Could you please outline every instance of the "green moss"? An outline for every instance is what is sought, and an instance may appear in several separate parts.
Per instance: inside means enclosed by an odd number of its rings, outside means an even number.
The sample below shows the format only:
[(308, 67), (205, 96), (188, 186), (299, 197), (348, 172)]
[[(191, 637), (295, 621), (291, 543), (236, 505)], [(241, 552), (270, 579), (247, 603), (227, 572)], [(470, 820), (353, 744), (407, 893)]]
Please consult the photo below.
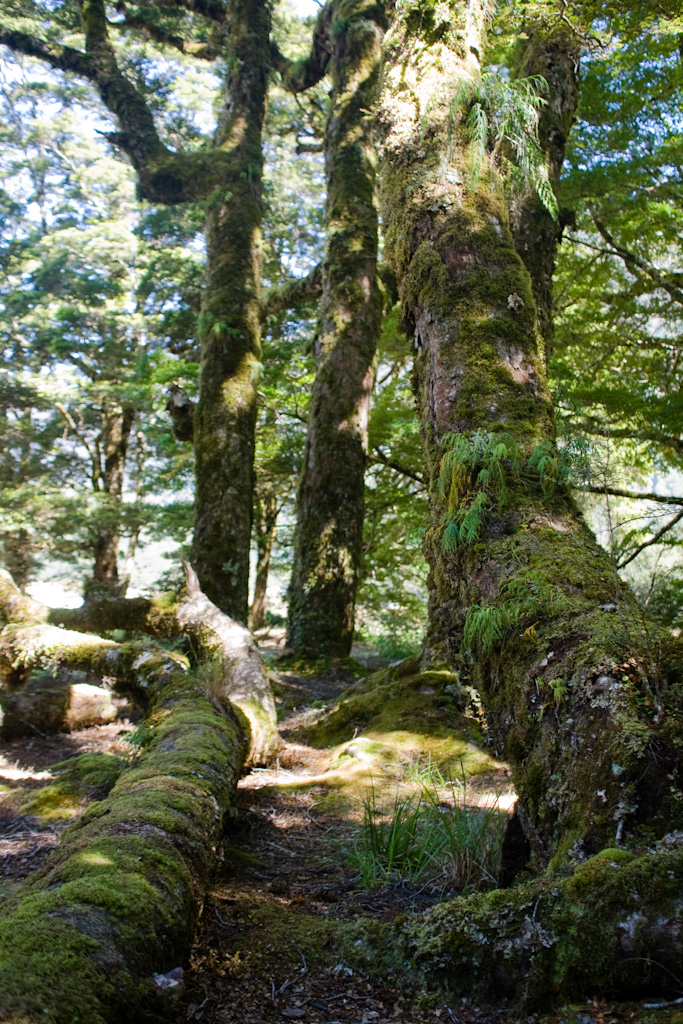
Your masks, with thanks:
[[(64, 832), (61, 844), (41, 871), (6, 900), (0, 932), (0, 1010), (5, 1021), (19, 1020), (22, 1015), (56, 1024), (93, 1024), (130, 1016), (130, 1007), (143, 1008), (151, 996), (151, 974), (178, 965), (190, 941), (197, 910), (196, 896), (211, 867), (213, 848), (220, 832), (220, 810), (228, 806), (245, 748), (232, 719), (223, 716), (199, 694), (194, 680), (178, 674), (156, 696), (156, 708), (151, 718), (152, 739), (138, 759), (120, 775), (107, 799), (92, 806)], [(83, 779), (111, 782), (112, 768), (93, 757), (65, 763), (63, 782), (84, 786)]]

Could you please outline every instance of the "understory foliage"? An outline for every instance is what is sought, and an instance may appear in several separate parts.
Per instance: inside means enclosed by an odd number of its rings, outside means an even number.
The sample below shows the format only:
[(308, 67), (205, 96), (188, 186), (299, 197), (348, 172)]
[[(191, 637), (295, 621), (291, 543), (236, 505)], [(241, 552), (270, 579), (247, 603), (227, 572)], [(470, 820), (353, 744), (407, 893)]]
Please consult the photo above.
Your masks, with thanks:
[(386, 883), (433, 883), (443, 891), (456, 890), (464, 892), (495, 887), (499, 871), (503, 824), (503, 820), (495, 800), (483, 807), (467, 804), (467, 783), (464, 769), (460, 779), (447, 778), (432, 764), (418, 772), (418, 790), (413, 796), (396, 796), (388, 809), (378, 804), (374, 786), (363, 802), (364, 814), (361, 832), (347, 852), (348, 861), (359, 871), (361, 883), (368, 890)]

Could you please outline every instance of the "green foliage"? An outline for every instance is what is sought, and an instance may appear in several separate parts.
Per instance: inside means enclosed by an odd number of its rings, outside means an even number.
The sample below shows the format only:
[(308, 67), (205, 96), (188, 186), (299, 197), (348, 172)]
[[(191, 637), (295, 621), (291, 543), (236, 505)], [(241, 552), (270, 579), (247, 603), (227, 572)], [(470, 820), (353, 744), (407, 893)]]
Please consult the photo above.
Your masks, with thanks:
[(441, 463), (438, 487), (440, 494), (446, 498), (447, 506), (442, 518), (444, 529), (442, 544), (445, 550), (452, 553), (461, 546), (473, 543), (480, 535), (488, 508), (494, 503), (499, 507), (503, 506), (508, 496), (508, 478), (519, 471), (520, 455), (516, 440), (506, 432), (490, 432), (479, 430), (470, 435), (452, 434), (444, 440), (445, 451)]
[(502, 644), (513, 630), (523, 629), (526, 642), (535, 642), (535, 625), (539, 621), (554, 617), (569, 607), (567, 598), (558, 587), (550, 584), (540, 572), (526, 571), (507, 579), (500, 587), (500, 603), (496, 605), (473, 605), (468, 609), (463, 631), (464, 648), (472, 655), (487, 655)]
[(413, 883), (438, 879), (442, 889), (452, 888), (464, 891), (495, 886), (502, 839), (501, 817), (495, 802), (485, 807), (473, 807), (467, 804), (466, 774), (458, 782), (443, 776), (436, 766), (430, 764), (429, 771), (422, 771), (417, 780), (420, 786), (419, 793), (412, 797), (396, 796), (387, 814), (377, 805), (374, 787), (364, 802), (364, 816), (362, 830), (347, 855), (350, 861), (359, 871), (362, 885), (369, 890), (381, 884), (401, 879)]
[(510, 79), (504, 69), (484, 72), (478, 80), (464, 80), (459, 84), (451, 104), (451, 119), (461, 116), (463, 109), (468, 110), (465, 125), (469, 137), (471, 158), (471, 188), (476, 188), (488, 154), (491, 164), (509, 184), (512, 192), (523, 192), (531, 188), (535, 190), (545, 207), (555, 219), (558, 214), (558, 203), (549, 180), (545, 159), (539, 144), (538, 127), (539, 111), (546, 102), (542, 94), (547, 92), (547, 83), (541, 75), (520, 79)]

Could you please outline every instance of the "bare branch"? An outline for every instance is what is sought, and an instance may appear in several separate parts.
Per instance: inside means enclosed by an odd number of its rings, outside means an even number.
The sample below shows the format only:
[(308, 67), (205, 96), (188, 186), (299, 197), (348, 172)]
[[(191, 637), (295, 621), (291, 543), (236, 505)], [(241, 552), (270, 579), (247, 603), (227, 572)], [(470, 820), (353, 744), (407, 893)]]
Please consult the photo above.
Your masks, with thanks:
[(628, 556), (617, 563), (617, 568), (622, 569), (632, 561), (645, 549), (660, 542), (664, 535), (670, 531), (683, 517), (683, 508), (677, 514), (648, 540), (636, 547)]
[(371, 461), (375, 463), (381, 464), (418, 483), (424, 489), (426, 485), (424, 478), (419, 474), (402, 465), (394, 460), (390, 459), (383, 453), (379, 447), (372, 448), (375, 457), (371, 457)]
[(623, 489), (609, 487), (587, 486), (579, 489), (585, 492), (599, 494), (609, 494), (615, 496), (623, 497), (635, 500), (647, 500), (669, 505), (683, 506), (683, 497), (671, 496), (666, 496), (650, 492), (646, 493), (642, 492), (635, 492)]

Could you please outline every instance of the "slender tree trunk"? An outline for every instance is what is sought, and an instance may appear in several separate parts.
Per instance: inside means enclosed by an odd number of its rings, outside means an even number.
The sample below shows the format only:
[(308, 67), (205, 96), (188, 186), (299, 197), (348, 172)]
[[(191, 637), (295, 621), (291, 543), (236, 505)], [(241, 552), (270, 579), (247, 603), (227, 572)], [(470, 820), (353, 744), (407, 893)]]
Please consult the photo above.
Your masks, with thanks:
[[(557, 867), (628, 837), (665, 831), (682, 821), (678, 702), (681, 696), (680, 643), (648, 623), (562, 488), (530, 276), (515, 251), (504, 200), (485, 171), (476, 191), (462, 184), (469, 164), (462, 122), (453, 123), (452, 100), (462, 79), (477, 77), (485, 39), (481, 2), (451, 3), (451, 21), (441, 27), (398, 14), (389, 41), (383, 112), (386, 132), (383, 196), (389, 255), (396, 270), (406, 323), (412, 325), (416, 350), (415, 385), (429, 480), (431, 523), (425, 542), (433, 604), (439, 608), (438, 627), (431, 634), (440, 650), (430, 652), (467, 671), (480, 692), (495, 747), (511, 762), (524, 825), (538, 861)], [(450, 136), (450, 162), (444, 152), (443, 135)]]
[(276, 496), (272, 488), (267, 486), (262, 489), (257, 500), (256, 534), (257, 548), (257, 562), (253, 597), (250, 613), (250, 629), (254, 631), (263, 627), (266, 621), (267, 599), (267, 588), (271, 555), (274, 542), (278, 511)]
[(377, 230), (376, 163), (371, 112), (377, 93), (381, 44), (385, 23), (384, 5), (358, 0), (343, 0), (335, 6), (330, 33), (333, 44), (331, 71), (332, 95), (325, 142), (327, 185), (327, 246), (324, 260), (320, 336), (316, 343), (317, 369), (312, 398), (303, 471), (298, 495), (293, 568), (289, 595), (288, 646), (308, 655), (348, 656), (353, 636), (355, 598), (362, 551), (363, 498), (370, 396), (374, 378), (374, 362), (381, 315), (381, 302), (377, 279)]
[(121, 528), (122, 499), (128, 446), (136, 409), (130, 406), (122, 406), (115, 402), (105, 400), (102, 411), (101, 450), (105, 459), (101, 468), (101, 491), (105, 504), (101, 511), (103, 518), (97, 529), (94, 542), (93, 582), (85, 588), (91, 597), (93, 591), (115, 594), (119, 591), (118, 557)]
[[(547, 84), (546, 101), (539, 118), (539, 139), (545, 156), (549, 179), (553, 189), (558, 189), (569, 132), (576, 115), (579, 95), (578, 71), (580, 52), (580, 40), (566, 25), (555, 20), (550, 27), (540, 22), (527, 26), (525, 36), (519, 42), (516, 57), (516, 72), (519, 77), (542, 76)], [(561, 239), (563, 215), (554, 220), (535, 192), (530, 192), (523, 200), (511, 203), (510, 225), (517, 251), (529, 272), (547, 364), (552, 354), (554, 333), (552, 288), (557, 246)]]
[(260, 352), (259, 293), (261, 270), (261, 226), (262, 126), (265, 112), (270, 55), (269, 45), (270, 15), (266, 0), (241, 0), (230, 8), (226, 57), (229, 69), (216, 146), (233, 152), (228, 175), (210, 198), (206, 226), (207, 248), (207, 279), (199, 325), (201, 345), (200, 395), (194, 419), (194, 438), (196, 462), (196, 503), (192, 560), (206, 595), (224, 611), (243, 623), (247, 621), (256, 399)]

